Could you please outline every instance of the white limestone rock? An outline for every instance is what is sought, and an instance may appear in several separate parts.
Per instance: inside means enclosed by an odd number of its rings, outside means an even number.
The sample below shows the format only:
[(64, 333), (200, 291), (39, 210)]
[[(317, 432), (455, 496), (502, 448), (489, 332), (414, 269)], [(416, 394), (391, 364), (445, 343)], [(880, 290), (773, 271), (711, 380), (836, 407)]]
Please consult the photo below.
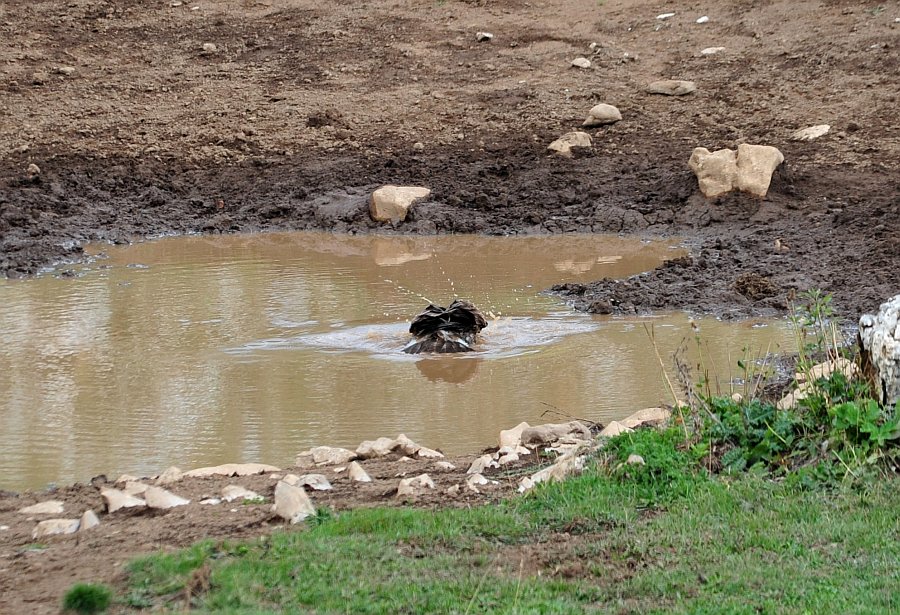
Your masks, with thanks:
[(862, 356), (862, 370), (865, 377), (872, 383), (876, 393), (885, 405), (895, 405), (900, 399), (900, 295), (896, 295), (881, 305), (877, 314), (873, 315), (866, 314), (860, 317), (858, 339)]
[(412, 205), (416, 202), (426, 198), (431, 194), (431, 189), (423, 187), (386, 185), (374, 191), (371, 196), (370, 203), (370, 214), (373, 220), (381, 222), (390, 222), (395, 223), (405, 220)]
[(784, 160), (783, 154), (775, 147), (758, 145), (740, 144), (736, 151), (725, 149), (712, 152), (702, 147), (694, 148), (688, 164), (697, 177), (700, 189), (706, 197), (713, 198), (723, 195), (735, 189), (763, 198), (767, 193), (774, 171)]
[(275, 502), (272, 509), (274, 513), (287, 520), (293, 525), (316, 513), (315, 507), (303, 488), (291, 485), (282, 480), (276, 484), (275, 493)]
[(591, 68), (591, 62), (587, 58), (581, 57), (577, 57), (571, 61), (571, 66), (576, 68), (583, 69), (587, 69)]
[(475, 459), (467, 470), (466, 474), (482, 474), (486, 469), (494, 467), (499, 467), (499, 463), (489, 454), (485, 454), (480, 457)]
[(316, 491), (322, 491), (331, 490), (334, 488), (323, 474), (306, 474), (299, 477), (296, 486), (307, 486)]
[(106, 504), (108, 513), (112, 513), (125, 508), (141, 508), (146, 507), (146, 502), (142, 499), (128, 494), (121, 490), (109, 488), (101, 488), (101, 496), (104, 500)]
[(776, 148), (771, 146), (742, 144), (737, 147), (737, 175), (735, 186), (738, 190), (763, 198), (767, 193), (774, 171), (784, 160), (784, 155)]
[(625, 433), (634, 431), (633, 429), (628, 427), (619, 421), (612, 421), (598, 434), (603, 437), (613, 437)]
[(160, 487), (153, 486), (149, 486), (144, 494), (144, 500), (147, 506), (154, 509), (164, 510), (189, 504), (190, 500), (181, 497), (171, 492)]
[(592, 145), (592, 140), (589, 134), (579, 131), (573, 131), (565, 134), (551, 143), (547, 149), (559, 156), (569, 158), (573, 157), (572, 148), (590, 148)]
[(712, 152), (703, 147), (697, 147), (693, 151), (688, 164), (697, 177), (701, 192), (708, 198), (714, 198), (726, 194), (734, 189), (737, 174), (736, 151), (728, 149), (723, 149)]
[(659, 424), (668, 420), (671, 416), (671, 410), (661, 407), (654, 407), (640, 410), (623, 419), (620, 423), (632, 429), (645, 424)]
[(817, 125), (797, 130), (792, 134), (790, 138), (795, 141), (811, 141), (822, 137), (830, 131), (830, 125), (825, 124), (821, 125)]
[(372, 479), (362, 466), (358, 462), (354, 461), (349, 464), (348, 477), (355, 482), (372, 482)]
[(616, 107), (612, 105), (604, 103), (600, 103), (591, 108), (586, 119), (581, 126), (586, 127), (593, 127), (610, 124), (620, 121), (622, 117), (620, 110)]
[(50, 519), (39, 522), (32, 532), (32, 539), (37, 539), (53, 535), (72, 534), (78, 531), (80, 523), (79, 519)]
[(718, 46), (716, 47), (711, 47), (705, 48), (699, 53), (704, 56), (714, 55), (724, 51), (727, 49), (724, 47)]
[(651, 94), (656, 94), (670, 96), (683, 96), (694, 92), (697, 88), (695, 83), (691, 81), (679, 80), (661, 80), (650, 83), (645, 90)]
[(53, 500), (49, 500), (19, 509), (18, 513), (29, 515), (58, 515), (64, 513), (64, 503), (61, 501)]
[(88, 509), (83, 514), (80, 520), (78, 531), (81, 532), (91, 529), (100, 525), (100, 520), (93, 510)]
[(376, 457), (381, 457), (389, 455), (396, 447), (396, 443), (395, 439), (385, 437), (381, 437), (373, 441), (363, 441), (356, 450), (358, 457), (362, 459), (368, 459)]
[(146, 491), (148, 486), (143, 483), (135, 481), (127, 481), (124, 486), (123, 489), (124, 492), (130, 495), (136, 496), (141, 495)]
[(435, 482), (426, 474), (422, 474), (418, 476), (400, 480), (397, 490), (397, 497), (413, 496), (417, 495), (426, 489), (435, 489)]
[(173, 466), (167, 469), (157, 478), (156, 483), (158, 485), (167, 485), (178, 481), (182, 479), (183, 475), (182, 471), (178, 468)]
[(521, 444), (522, 432), (531, 426), (526, 422), (522, 422), (514, 427), (506, 430), (501, 430), (498, 440), (501, 450), (505, 447), (510, 447), (511, 451)]
[(570, 421), (566, 423), (547, 424), (529, 427), (523, 430), (521, 436), (521, 441), (523, 445), (530, 446), (548, 444), (552, 443), (570, 434), (576, 434), (586, 440), (590, 440), (592, 436), (588, 427), (579, 421)]

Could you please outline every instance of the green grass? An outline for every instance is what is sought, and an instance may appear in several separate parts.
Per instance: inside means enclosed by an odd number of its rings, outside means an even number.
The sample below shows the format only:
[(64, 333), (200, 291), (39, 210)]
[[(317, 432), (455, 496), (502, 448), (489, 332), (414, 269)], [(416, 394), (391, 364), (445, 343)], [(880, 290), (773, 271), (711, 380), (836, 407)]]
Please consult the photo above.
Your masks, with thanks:
[(184, 588), (196, 569), (209, 567), (209, 588), (194, 597), (192, 606), (200, 612), (249, 613), (309, 612), (320, 613), (555, 613), (610, 612), (673, 613), (888, 613), (900, 610), (900, 532), (896, 508), (899, 479), (893, 478), (871, 484), (867, 490), (799, 491), (751, 475), (730, 482), (679, 475), (672, 486), (684, 494), (659, 508), (646, 507), (654, 489), (593, 469), (569, 482), (541, 487), (534, 494), (499, 505), (463, 510), (365, 509), (326, 516), (306, 530), (287, 530), (248, 544), (203, 543), (181, 553), (151, 556), (131, 563), (128, 599), (134, 606), (158, 605), (178, 610), (184, 605)]
[(83, 614), (101, 613), (108, 608), (112, 597), (112, 592), (107, 586), (96, 584), (77, 583), (70, 588), (66, 593), (63, 599), (63, 610)]

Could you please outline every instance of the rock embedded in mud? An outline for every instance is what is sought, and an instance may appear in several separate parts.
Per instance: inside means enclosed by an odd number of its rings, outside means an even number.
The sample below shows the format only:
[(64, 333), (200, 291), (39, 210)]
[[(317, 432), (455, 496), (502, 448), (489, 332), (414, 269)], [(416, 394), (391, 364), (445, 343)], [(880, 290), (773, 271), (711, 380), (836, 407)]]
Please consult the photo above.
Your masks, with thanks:
[(372, 479), (369, 475), (359, 463), (355, 461), (350, 463), (349, 468), (348, 475), (351, 481), (358, 482), (372, 482)]
[(333, 487), (324, 475), (320, 474), (304, 474), (306, 475), (299, 476), (295, 485), (298, 486), (307, 486), (316, 491), (324, 491), (333, 489)]
[(117, 489), (107, 488), (101, 489), (101, 495), (107, 506), (107, 512), (112, 513), (124, 508), (135, 508), (146, 507), (146, 503), (143, 499), (135, 497)]
[(386, 185), (374, 191), (371, 196), (370, 203), (370, 214), (373, 220), (381, 222), (389, 222), (396, 223), (405, 220), (412, 205), (416, 202), (426, 198), (431, 194), (431, 189), (423, 187)]
[(153, 486), (149, 486), (144, 494), (144, 500), (149, 508), (164, 510), (186, 505), (190, 503), (190, 501), (160, 487)]
[(22, 514), (31, 515), (56, 514), (62, 514), (64, 511), (64, 504), (62, 501), (52, 500), (47, 500), (49, 501), (42, 502), (19, 509), (18, 512)]
[(631, 432), (633, 429), (618, 421), (611, 421), (599, 434), (600, 436), (607, 437), (613, 437), (623, 433)]
[(578, 57), (571, 61), (571, 66), (577, 68), (583, 69), (587, 69), (591, 68), (591, 62), (586, 58), (582, 57)]
[(80, 523), (79, 519), (48, 519), (37, 524), (32, 533), (32, 539), (35, 540), (44, 537), (55, 535), (68, 534), (72, 534), (78, 531)]
[(767, 193), (774, 171), (784, 160), (784, 156), (778, 149), (771, 146), (740, 144), (736, 150), (723, 149), (712, 152), (702, 147), (694, 148), (688, 164), (697, 177), (701, 192), (708, 198), (715, 198), (736, 189), (763, 198)]
[(100, 521), (94, 510), (88, 509), (83, 514), (80, 520), (78, 531), (81, 532), (88, 530), (100, 525)]
[(291, 485), (283, 481), (279, 481), (276, 485), (274, 498), (275, 502), (272, 508), (273, 512), (293, 524), (295, 524), (316, 513), (315, 507), (303, 488)]
[(591, 108), (586, 119), (581, 126), (586, 127), (593, 127), (611, 124), (620, 121), (622, 117), (620, 110), (615, 106), (604, 103), (600, 103)]
[(475, 37), (478, 42), (487, 42), (491, 41), (494, 37), (492, 33), (484, 31), (480, 31), (476, 33)]
[(726, 50), (726, 47), (708, 47), (701, 50), (700, 54), (705, 56), (714, 55)]
[(863, 374), (870, 382), (874, 391), (884, 405), (892, 406), (900, 401), (900, 295), (896, 295), (881, 305), (877, 314), (873, 315), (866, 314), (861, 317), (859, 323), (858, 341), (861, 352), (861, 365)]
[(166, 469), (163, 473), (159, 475), (155, 482), (158, 485), (167, 485), (178, 481), (182, 479), (184, 473), (178, 468), (173, 466)]
[(26, 175), (29, 179), (33, 179), (41, 175), (41, 169), (36, 164), (32, 163), (28, 165), (26, 171)]
[(666, 422), (671, 416), (671, 409), (660, 407), (653, 407), (640, 410), (630, 415), (618, 423), (632, 429), (646, 424), (657, 425)]
[(791, 140), (798, 141), (811, 141), (827, 134), (830, 130), (830, 125), (823, 124), (800, 129), (791, 134)]
[(499, 467), (499, 463), (489, 454), (485, 454), (475, 459), (467, 470), (466, 474), (481, 474), (485, 470), (492, 467)]
[(397, 489), (397, 497), (414, 496), (426, 489), (435, 489), (435, 482), (426, 474), (422, 474), (418, 476), (401, 480)]
[(549, 444), (559, 440), (565, 436), (572, 434), (577, 434), (587, 440), (591, 439), (590, 429), (585, 424), (580, 421), (571, 421), (566, 423), (551, 424), (547, 424), (529, 427), (523, 430), (521, 436), (521, 443), (525, 445), (538, 445)]
[(650, 83), (646, 89), (646, 93), (670, 96), (681, 96), (693, 93), (697, 89), (695, 83), (691, 81), (677, 80), (661, 80)]
[(590, 148), (592, 145), (592, 140), (589, 134), (579, 131), (573, 131), (565, 134), (551, 143), (547, 149), (562, 157), (573, 158), (572, 148)]

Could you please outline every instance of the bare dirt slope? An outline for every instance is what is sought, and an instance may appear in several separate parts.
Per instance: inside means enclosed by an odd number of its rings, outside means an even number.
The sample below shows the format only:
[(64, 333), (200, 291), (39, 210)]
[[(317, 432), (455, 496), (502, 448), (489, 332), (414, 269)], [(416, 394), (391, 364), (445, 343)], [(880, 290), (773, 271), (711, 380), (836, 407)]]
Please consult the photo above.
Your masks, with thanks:
[[(900, 290), (900, 76), (900, 15), (896, 4), (846, 0), (723, 0), (706, 4), (639, 0), (494, 2), (384, 0), (331, 4), (306, 0), (216, 1), (7, 0), (0, 5), (0, 272), (11, 277), (30, 275), (51, 262), (78, 257), (85, 240), (123, 241), (168, 232), (217, 232), (320, 228), (340, 232), (497, 233), (625, 232), (684, 236), (693, 255), (627, 282), (560, 287), (579, 307), (600, 312), (684, 308), (736, 316), (783, 310), (791, 293), (817, 287), (831, 292), (850, 319)], [(149, 518), (120, 528), (110, 523), (90, 540), (50, 539), (48, 549), (33, 551), (24, 525), (0, 533), (0, 612), (55, 612), (63, 591), (77, 578), (114, 579), (126, 557), (157, 548), (172, 548), (204, 536), (246, 536), (265, 531), (269, 518), (249, 510), (213, 521), (188, 515), (174, 525)], [(699, 194), (687, 161), (694, 146), (733, 147), (742, 142), (775, 145), (786, 157), (765, 201), (735, 195), (710, 203)], [(387, 229), (375, 225), (354, 196), (382, 183), (425, 184), (435, 192), (407, 221)], [(569, 160), (547, 156), (546, 144), (580, 125), (590, 107), (601, 101), (620, 107), (623, 121), (594, 131), (594, 148)], [(644, 86), (660, 78), (690, 79), (699, 89), (685, 98), (648, 95)], [(788, 140), (794, 129), (830, 123), (832, 132), (810, 143)], [(24, 500), (37, 494), (0, 499), (4, 520)], [(569, 65), (580, 54), (594, 63), (587, 71)], [(97, 499), (84, 485), (62, 495)], [(347, 506), (387, 501), (374, 497), (348, 500)], [(495, 34), (490, 42), (475, 41), (478, 30)], [(726, 49), (708, 57), (699, 51), (716, 45)]]

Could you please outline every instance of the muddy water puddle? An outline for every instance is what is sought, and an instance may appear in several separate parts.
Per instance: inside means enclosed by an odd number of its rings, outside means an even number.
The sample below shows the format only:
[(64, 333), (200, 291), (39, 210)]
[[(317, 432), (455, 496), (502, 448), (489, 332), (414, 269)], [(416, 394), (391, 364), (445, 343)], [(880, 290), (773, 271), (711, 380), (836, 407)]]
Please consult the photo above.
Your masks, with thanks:
[[(651, 323), (668, 368), (672, 352), (692, 330), (686, 314), (645, 318), (601, 317), (576, 313), (542, 290), (556, 283), (632, 276), (684, 252), (676, 244), (599, 236), (568, 236), (519, 238), (342, 236), (306, 233), (169, 238), (123, 248), (97, 247), (102, 256), (69, 274), (0, 283), (0, 488), (17, 490), (85, 480), (99, 473), (155, 474), (171, 465), (187, 468), (238, 460), (290, 464), (298, 451), (321, 444), (355, 447), (361, 440), (403, 432), (422, 444), (452, 453), (469, 453), (494, 443), (498, 431), (524, 420), (533, 423), (561, 420), (548, 409), (604, 422), (671, 399), (643, 324)], [(455, 295), (469, 299), (492, 316), (477, 352), (443, 357), (402, 355), (409, 319), (431, 301), (447, 304)], [(698, 319), (707, 354), (722, 381), (745, 347), (755, 353), (792, 347), (791, 333), (782, 322), (727, 323)]]

